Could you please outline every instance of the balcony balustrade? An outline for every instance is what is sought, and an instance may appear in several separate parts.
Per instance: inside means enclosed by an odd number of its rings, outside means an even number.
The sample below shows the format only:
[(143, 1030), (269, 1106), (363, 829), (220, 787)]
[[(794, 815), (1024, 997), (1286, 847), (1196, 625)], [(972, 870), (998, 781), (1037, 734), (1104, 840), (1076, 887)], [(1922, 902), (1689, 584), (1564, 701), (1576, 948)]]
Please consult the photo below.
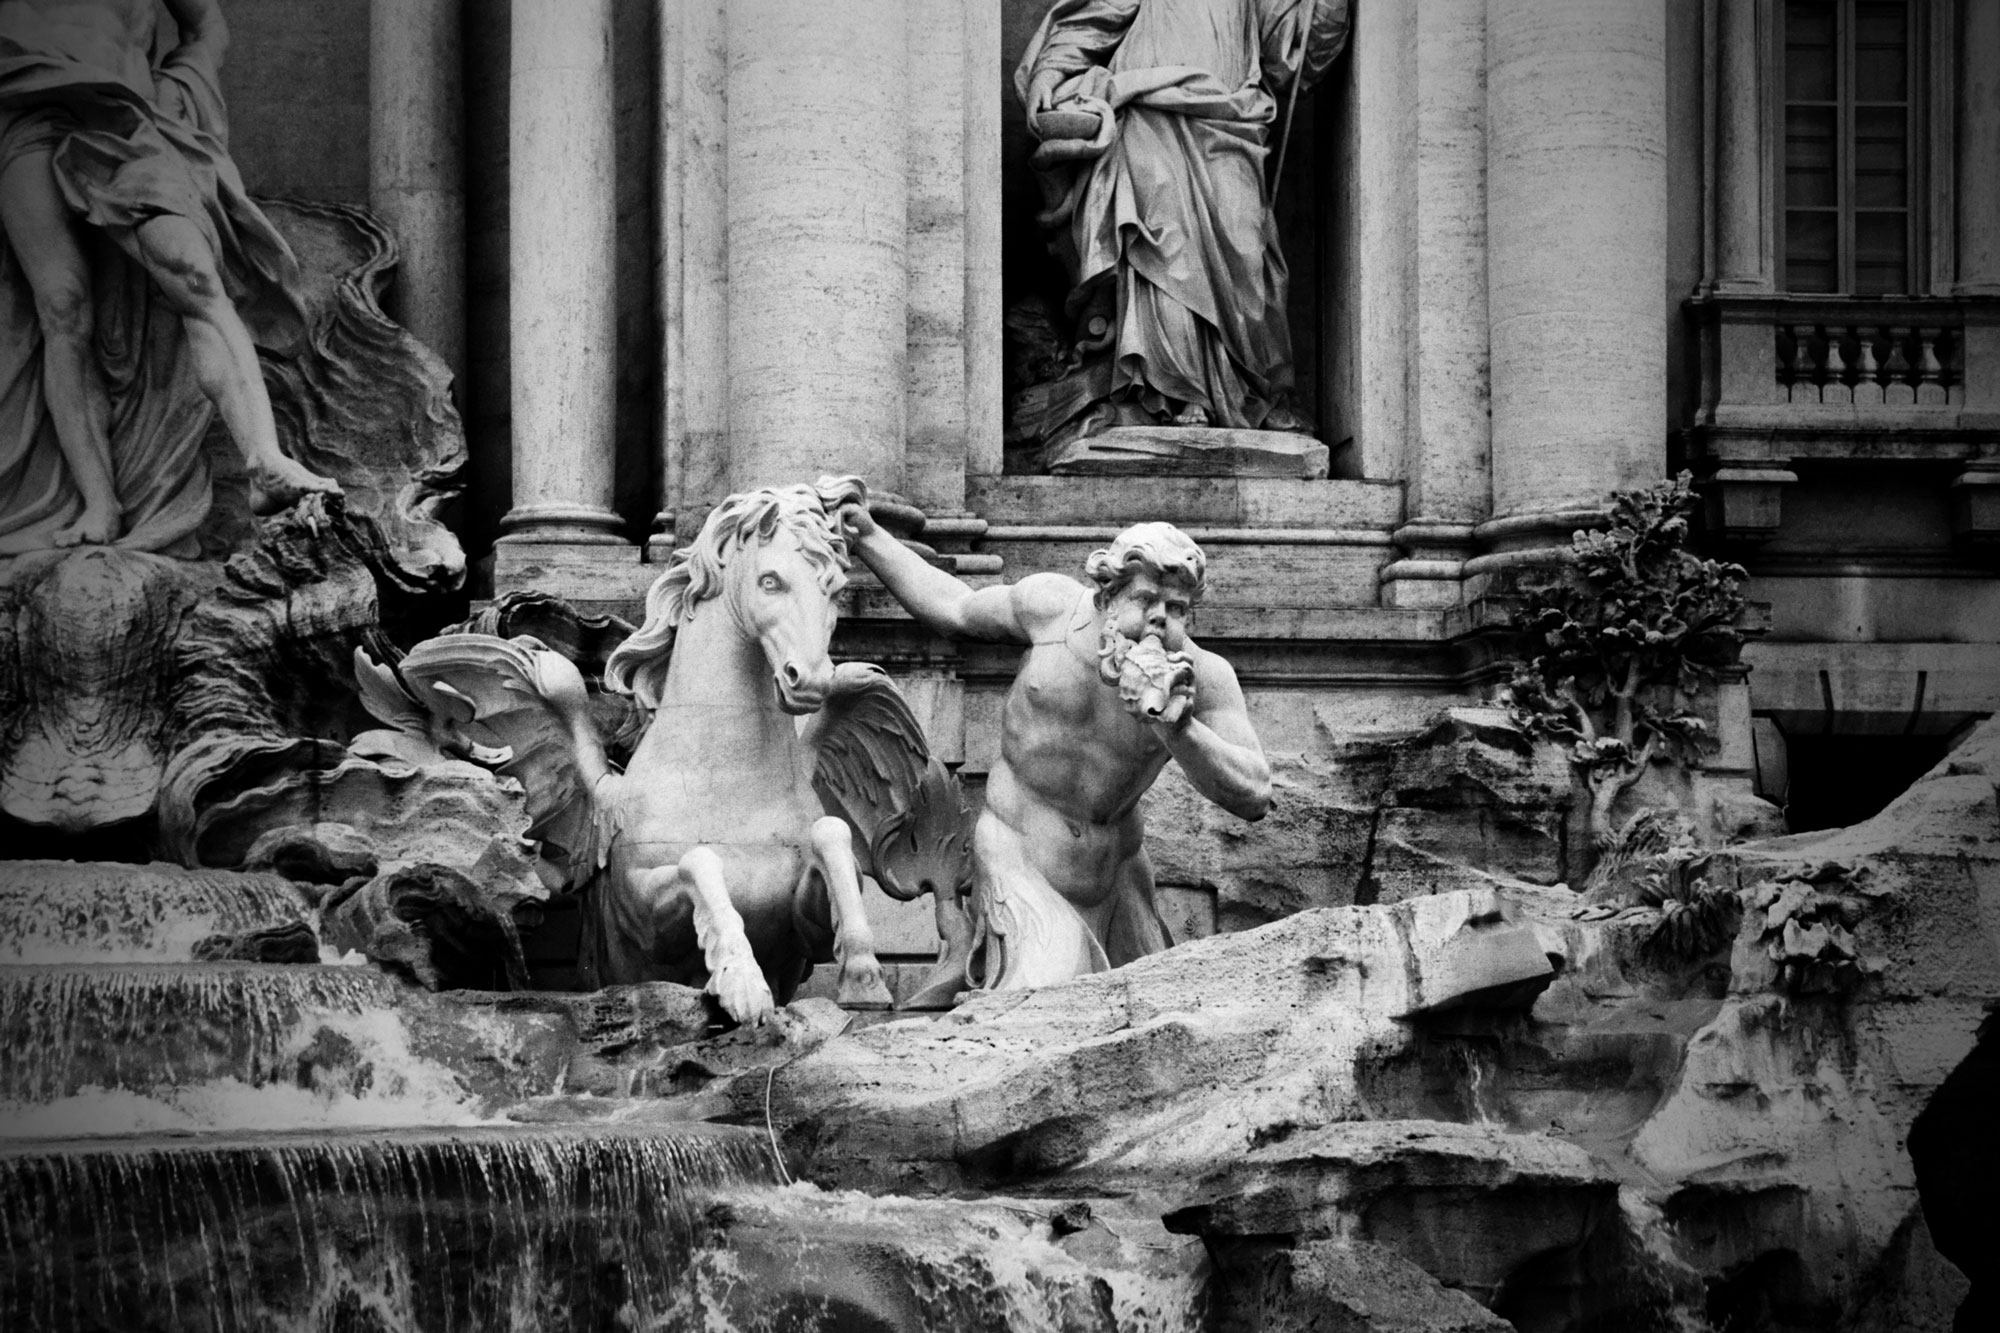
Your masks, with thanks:
[(1967, 544), (2000, 544), (2000, 299), (1988, 295), (1873, 299), (1755, 293), (1702, 295), (1687, 303), (1699, 398), (1685, 437), (1689, 462), (1705, 486), (1710, 527), (1733, 541), (1755, 543), (1777, 532), (1784, 488), (1796, 481), (1795, 464), (1861, 462), (1884, 466), (1955, 464), (1951, 485), (1955, 529)]

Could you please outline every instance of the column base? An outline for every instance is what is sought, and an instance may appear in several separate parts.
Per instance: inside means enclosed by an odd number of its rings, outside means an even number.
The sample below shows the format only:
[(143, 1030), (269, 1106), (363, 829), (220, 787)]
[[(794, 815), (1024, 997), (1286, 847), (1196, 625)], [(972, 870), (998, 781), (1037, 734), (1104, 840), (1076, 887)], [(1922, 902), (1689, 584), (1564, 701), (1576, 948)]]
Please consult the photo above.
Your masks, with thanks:
[(618, 532), (624, 522), (610, 511), (592, 506), (553, 504), (516, 505), (502, 520), (504, 534), (496, 540), (499, 544), (522, 543), (576, 545), (630, 545)]
[(1379, 574), (1382, 605), (1396, 609), (1435, 609), (1459, 606), (1464, 600), (1463, 580), (1466, 562), (1474, 550), (1475, 527), (1471, 524), (1419, 517), (1394, 530), (1391, 538), (1405, 556), (1386, 565)]

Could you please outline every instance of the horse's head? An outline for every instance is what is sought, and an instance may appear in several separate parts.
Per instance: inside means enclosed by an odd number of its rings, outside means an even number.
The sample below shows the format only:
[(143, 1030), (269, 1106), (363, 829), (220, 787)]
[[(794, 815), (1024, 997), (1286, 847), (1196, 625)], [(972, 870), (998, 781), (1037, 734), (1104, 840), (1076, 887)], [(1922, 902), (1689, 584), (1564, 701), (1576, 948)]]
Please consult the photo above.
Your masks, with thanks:
[(722, 597), (747, 637), (755, 637), (769, 665), (781, 709), (793, 715), (818, 711), (831, 687), (835, 670), (827, 649), (838, 615), (836, 595), (846, 585), (844, 545), (837, 556), (829, 538), (808, 521), (792, 522), (782, 517), (768, 535), (747, 537), (728, 563)]
[(657, 707), (664, 682), (669, 642), (677, 625), (693, 617), (702, 602), (717, 601), (747, 638), (757, 641), (769, 666), (780, 707), (793, 715), (817, 711), (834, 680), (828, 647), (838, 614), (836, 596), (845, 586), (849, 556), (837, 521), (840, 505), (865, 499), (865, 487), (857, 478), (822, 478), (818, 486), (771, 488), (729, 496), (712, 511), (695, 541), (679, 551), (648, 594), (646, 623), (607, 662), (606, 681), (613, 689), (631, 689), (647, 707)]

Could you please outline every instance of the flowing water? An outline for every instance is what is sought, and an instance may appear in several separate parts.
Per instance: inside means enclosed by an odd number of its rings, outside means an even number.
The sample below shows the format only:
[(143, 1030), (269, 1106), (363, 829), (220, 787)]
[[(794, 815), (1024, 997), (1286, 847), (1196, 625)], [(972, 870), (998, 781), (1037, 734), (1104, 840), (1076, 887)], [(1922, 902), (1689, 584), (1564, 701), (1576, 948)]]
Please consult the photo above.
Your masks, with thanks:
[(719, 1126), (641, 1131), (549, 1127), (317, 1136), (257, 1135), (198, 1142), (55, 1143), (0, 1152), (0, 1327), (43, 1330), (166, 1330), (277, 1329), (340, 1333), (380, 1330), (531, 1330), (658, 1326), (677, 1305), (695, 1232), (697, 1199), (716, 1187), (775, 1180), (775, 1162), (759, 1134)]
[(296, 887), (275, 875), (184, 869), (175, 866), (29, 861), (0, 863), (0, 964), (47, 964), (103, 962), (166, 963), (189, 961), (197, 944), (212, 936), (263, 930), (309, 921), (311, 911)]

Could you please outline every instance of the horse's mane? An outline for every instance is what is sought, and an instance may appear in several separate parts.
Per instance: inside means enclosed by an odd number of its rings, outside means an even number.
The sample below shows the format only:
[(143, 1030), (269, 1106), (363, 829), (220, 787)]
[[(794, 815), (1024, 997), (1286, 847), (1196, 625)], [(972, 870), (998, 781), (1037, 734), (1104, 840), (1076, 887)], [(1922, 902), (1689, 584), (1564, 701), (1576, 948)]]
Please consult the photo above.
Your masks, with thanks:
[(723, 572), (733, 552), (753, 539), (767, 540), (783, 526), (800, 536), (805, 557), (819, 572), (821, 590), (829, 590), (837, 574), (848, 567), (850, 559), (837, 517), (842, 504), (866, 502), (866, 485), (857, 476), (825, 477), (816, 484), (769, 488), (729, 496), (711, 511), (695, 541), (677, 550), (647, 593), (645, 623), (608, 657), (603, 680), (609, 690), (634, 695), (644, 708), (657, 709), (664, 686), (671, 643), (678, 626), (693, 617), (699, 604), (721, 592)]

